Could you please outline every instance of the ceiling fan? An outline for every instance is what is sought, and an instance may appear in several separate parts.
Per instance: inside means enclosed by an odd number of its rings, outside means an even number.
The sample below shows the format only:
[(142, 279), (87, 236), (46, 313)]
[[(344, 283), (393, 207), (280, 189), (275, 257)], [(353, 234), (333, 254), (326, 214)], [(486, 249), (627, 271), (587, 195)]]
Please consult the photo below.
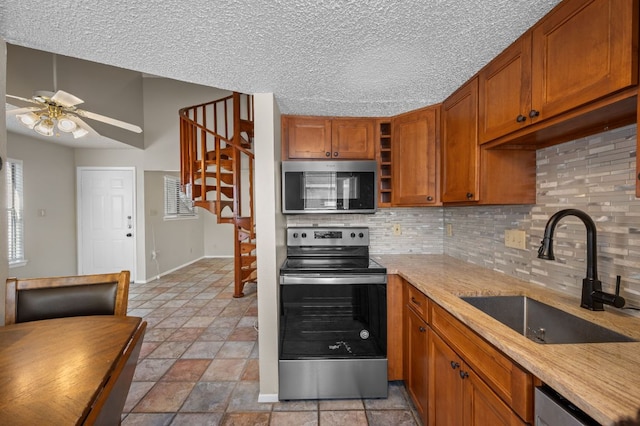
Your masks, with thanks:
[(76, 107), (85, 101), (62, 90), (54, 92), (36, 91), (31, 99), (7, 94), (6, 97), (37, 105), (35, 106), (8, 110), (6, 115), (14, 115), (21, 124), (45, 136), (53, 136), (56, 128), (62, 132), (73, 134), (74, 138), (79, 138), (90, 134), (97, 135), (96, 131), (91, 128), (81, 117), (98, 121), (141, 134), (142, 129), (136, 125), (88, 111)]

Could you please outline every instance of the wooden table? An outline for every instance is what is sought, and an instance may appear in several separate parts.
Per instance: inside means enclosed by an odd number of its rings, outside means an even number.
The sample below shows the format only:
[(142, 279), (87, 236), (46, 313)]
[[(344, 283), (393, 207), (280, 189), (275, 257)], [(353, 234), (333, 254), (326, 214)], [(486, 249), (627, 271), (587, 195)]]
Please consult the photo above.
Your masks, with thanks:
[(136, 317), (108, 316), (86, 316), (35, 321), (0, 327), (0, 425), (32, 425), (119, 424), (121, 414), (132, 379), (147, 323)]

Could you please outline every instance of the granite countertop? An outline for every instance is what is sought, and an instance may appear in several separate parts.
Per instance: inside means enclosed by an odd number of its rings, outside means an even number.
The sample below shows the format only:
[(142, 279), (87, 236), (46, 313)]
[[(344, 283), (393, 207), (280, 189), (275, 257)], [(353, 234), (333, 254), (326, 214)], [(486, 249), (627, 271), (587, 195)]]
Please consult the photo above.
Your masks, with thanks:
[[(415, 286), (436, 303), (445, 309), (520, 365), (564, 396), (575, 405), (604, 425), (612, 425), (623, 420), (640, 420), (640, 318), (625, 314), (614, 308), (605, 307), (605, 312), (593, 312), (579, 307), (580, 303), (579, 296), (573, 297), (500, 273), (444, 255), (422, 255), (402, 254), (398, 255), (371, 255), (374, 259), (386, 267), (389, 274), (398, 274)], [(639, 342), (583, 344), (540, 344), (532, 341), (468, 304), (458, 297), (479, 295), (525, 295), (638, 340)]]

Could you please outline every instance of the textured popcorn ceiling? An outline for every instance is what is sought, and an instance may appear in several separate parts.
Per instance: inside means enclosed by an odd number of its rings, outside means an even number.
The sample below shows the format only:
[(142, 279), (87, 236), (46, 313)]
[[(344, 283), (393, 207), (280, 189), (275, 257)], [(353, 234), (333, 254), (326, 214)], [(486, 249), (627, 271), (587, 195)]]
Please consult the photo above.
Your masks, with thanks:
[(379, 0), (190, 0), (139, 1), (123, 0), (42, 2), (34, 0), (10, 0), (0, 7), (0, 35), (9, 43), (188, 82), (248, 93), (274, 92), (282, 113), (320, 115), (389, 116), (441, 101), (552, 8), (560, 0), (417, 0), (401, 1)]

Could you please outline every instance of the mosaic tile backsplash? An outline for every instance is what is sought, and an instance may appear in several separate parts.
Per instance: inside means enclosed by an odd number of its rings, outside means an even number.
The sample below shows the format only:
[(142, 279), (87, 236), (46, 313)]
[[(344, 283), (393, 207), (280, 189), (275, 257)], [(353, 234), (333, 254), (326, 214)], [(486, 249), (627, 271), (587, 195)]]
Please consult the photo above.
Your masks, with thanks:
[[(636, 124), (539, 150), (537, 154), (537, 204), (522, 206), (489, 206), (433, 208), (385, 208), (372, 215), (294, 215), (286, 217), (288, 225), (361, 225), (370, 227), (372, 253), (412, 253), (445, 254), (538, 284), (559, 290), (578, 297), (586, 270), (586, 231), (581, 221), (571, 216), (563, 218), (558, 224), (554, 237), (555, 262), (537, 259), (537, 253), (547, 220), (556, 211), (568, 208), (577, 208), (589, 214), (597, 225), (598, 274), (605, 291), (613, 291), (617, 274), (622, 277), (621, 293), (627, 300), (627, 305), (640, 306), (640, 200), (635, 198), (635, 164), (637, 129)], [(507, 248), (504, 243), (504, 234), (507, 229), (525, 230), (527, 237), (527, 250)], [(392, 227), (395, 223), (400, 225), (401, 235), (394, 235)], [(447, 224), (451, 225), (453, 236), (446, 236), (444, 231)]]
[[(597, 234), (598, 274), (605, 291), (613, 292), (617, 274), (621, 276), (621, 293), (629, 305), (640, 306), (640, 200), (635, 198), (636, 124), (537, 151), (537, 204), (527, 206), (507, 206), (448, 208), (444, 210), (444, 223), (452, 226), (453, 236), (443, 238), (443, 253), (579, 297), (586, 272), (586, 231), (582, 221), (572, 216), (567, 216), (558, 223), (554, 236), (555, 261), (540, 260), (536, 257), (548, 218), (559, 210), (570, 208), (580, 209), (589, 214), (596, 224)], [(519, 229), (527, 232), (527, 250), (507, 248), (504, 244), (505, 229)]]

